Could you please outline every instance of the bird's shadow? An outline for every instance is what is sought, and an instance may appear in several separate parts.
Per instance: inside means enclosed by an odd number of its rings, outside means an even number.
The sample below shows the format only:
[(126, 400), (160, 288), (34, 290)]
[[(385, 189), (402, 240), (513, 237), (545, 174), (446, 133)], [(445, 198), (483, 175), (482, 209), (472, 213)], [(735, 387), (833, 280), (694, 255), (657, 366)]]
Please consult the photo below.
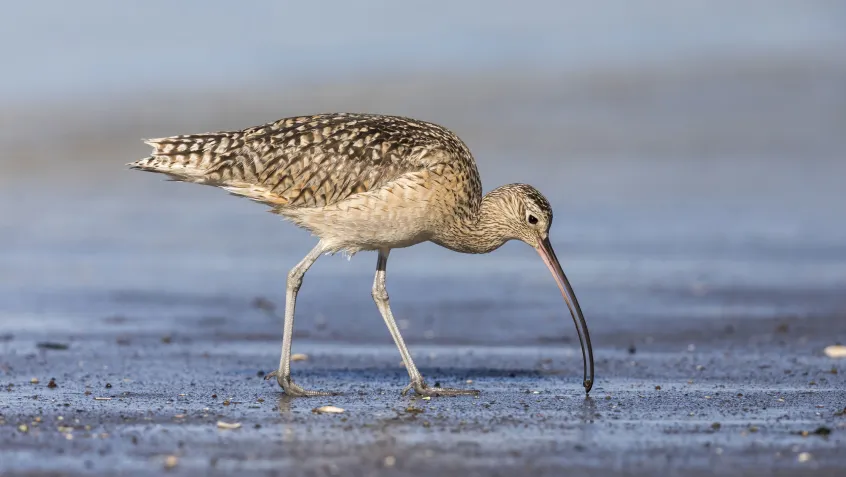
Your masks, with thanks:
[[(477, 379), (487, 378), (492, 379), (539, 378), (558, 373), (541, 370), (513, 368), (509, 369), (493, 368), (466, 368), (444, 367), (420, 367), (419, 370), (426, 380), (433, 380), (438, 378), (451, 379)], [(404, 368), (390, 369), (379, 367), (368, 367), (364, 368), (345, 369), (331, 368), (315, 368), (296, 370), (296, 376), (303, 377), (316, 378), (351, 379), (355, 381), (370, 380), (382, 380), (402, 377), (407, 378), (408, 374)], [(577, 370), (572, 374), (576, 376)]]
[[(297, 383), (310, 389), (334, 392), (344, 396), (365, 395), (375, 392), (386, 392), (394, 388), (401, 388), (408, 384), (410, 378), (404, 368), (392, 369), (372, 367), (348, 369), (325, 369), (315, 368), (296, 370), (293, 375)], [(538, 370), (518, 369), (433, 367), (419, 369), (429, 387), (456, 387), (460, 388), (487, 387), (526, 389), (536, 387), (540, 381), (552, 379), (558, 380), (565, 379), (574, 383), (581, 383), (581, 376), (575, 371), (565, 378), (557, 377), (553, 378), (546, 372)], [(268, 380), (268, 386), (277, 387), (275, 380)]]

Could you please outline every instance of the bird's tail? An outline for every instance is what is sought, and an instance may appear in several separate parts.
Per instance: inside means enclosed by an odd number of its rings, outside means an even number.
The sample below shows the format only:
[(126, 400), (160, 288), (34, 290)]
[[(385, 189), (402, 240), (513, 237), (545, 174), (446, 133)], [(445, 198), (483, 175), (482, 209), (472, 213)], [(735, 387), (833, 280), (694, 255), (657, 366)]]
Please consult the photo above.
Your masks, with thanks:
[(126, 165), (134, 169), (166, 174), (178, 180), (190, 182), (203, 182), (207, 174), (220, 159), (222, 155), (241, 145), (238, 135), (234, 133), (208, 133), (204, 134), (185, 135), (143, 140), (153, 148), (152, 155)]

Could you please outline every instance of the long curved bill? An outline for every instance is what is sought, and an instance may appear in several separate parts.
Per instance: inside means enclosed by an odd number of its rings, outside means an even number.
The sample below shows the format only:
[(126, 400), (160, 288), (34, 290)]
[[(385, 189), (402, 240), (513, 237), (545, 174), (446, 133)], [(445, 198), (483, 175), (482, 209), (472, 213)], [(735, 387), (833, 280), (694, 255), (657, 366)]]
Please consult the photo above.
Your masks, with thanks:
[(594, 362), (592, 348), (588, 328), (575, 294), (561, 266), (547, 237), (541, 241), (537, 250), (554, 277), (568, 307), (578, 333), (582, 351), (584, 368), (584, 380), (583, 384), (587, 394), (591, 390), (594, 380)]

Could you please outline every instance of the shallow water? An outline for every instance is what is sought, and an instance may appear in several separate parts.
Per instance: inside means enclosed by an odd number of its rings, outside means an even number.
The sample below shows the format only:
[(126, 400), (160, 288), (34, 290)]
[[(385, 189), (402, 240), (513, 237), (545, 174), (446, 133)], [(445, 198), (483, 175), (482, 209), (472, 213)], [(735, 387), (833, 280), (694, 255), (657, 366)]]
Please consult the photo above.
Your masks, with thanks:
[[(846, 307), (846, 211), (843, 207), (846, 141), (834, 132), (844, 125), (846, 67), (773, 76), (758, 70), (670, 79), (665, 71), (649, 81), (632, 71), (630, 102), (615, 101), (617, 87), (585, 87), (578, 78), (540, 79), (534, 92), (527, 91), (525, 82), (476, 77), (477, 81), (436, 81), (433, 105), (421, 116), (452, 126), (474, 150), (486, 190), (507, 182), (528, 181), (548, 196), (555, 212), (551, 237), (595, 333), (696, 327), (760, 318), (841, 315)], [(0, 332), (71, 330), (114, 315), (142, 316), (148, 328), (192, 323), (214, 315), (255, 330), (269, 331), (267, 317), (249, 305), (258, 296), (281, 304), (285, 273), (314, 245), (314, 239), (255, 204), (208, 187), (163, 181), (155, 175), (126, 170), (124, 164), (148, 152), (137, 138), (254, 124), (277, 109), (253, 111), (254, 102), (210, 117), (201, 112), (207, 98), (194, 96), (175, 106), (153, 94), (147, 103), (152, 115), (133, 123), (129, 100), (104, 116), (95, 110), (72, 125), (60, 110), (47, 124), (63, 124), (70, 131), (65, 139), (15, 143), (3, 157), (7, 173), (0, 177)], [(460, 255), (428, 243), (392, 253), (388, 278), (392, 302), (411, 340), (531, 343), (572, 334), (555, 284), (534, 252), (524, 244), (510, 243), (486, 256)], [(314, 339), (384, 341), (384, 330), (369, 296), (375, 258), (366, 252), (348, 262), (341, 257), (321, 258), (309, 273), (298, 305), (299, 323)], [(419, 105), (377, 90), (336, 101), (304, 88), (308, 110), (359, 109), (362, 104), (384, 103), (415, 117)], [(497, 99), (478, 97), (467, 101), (480, 109), (460, 114), (450, 102), (472, 84), (486, 81)], [(541, 107), (546, 98), (557, 98), (572, 117)], [(711, 97), (690, 102), (689, 109), (666, 105), (700, 94)], [(598, 122), (588, 114), (616, 109), (621, 113)], [(778, 115), (769, 110), (779, 100), (795, 115)], [(293, 108), (289, 101), (269, 96), (280, 112)], [(701, 127), (673, 129), (673, 122), (692, 121)], [(489, 115), (484, 106), (512, 112), (513, 116)], [(196, 120), (161, 126), (188, 115), (197, 110)], [(711, 104), (735, 101), (741, 109)], [(725, 124), (745, 115), (750, 120)], [(813, 94), (791, 95), (809, 89)]]
[[(661, 328), (669, 322), (685, 328), (716, 320), (742, 320), (776, 316), (838, 314), (844, 310), (843, 290), (846, 285), (846, 224), (842, 211), (829, 208), (846, 167), (837, 161), (803, 173), (804, 183), (794, 185), (795, 164), (767, 164), (767, 184), (755, 183), (756, 168), (746, 163), (711, 161), (705, 178), (698, 168), (663, 164), (673, 171), (665, 176), (627, 169), (629, 161), (584, 162), (560, 172), (528, 174), (555, 205), (556, 216), (551, 235), (594, 332)], [(257, 296), (282, 304), (285, 274), (313, 245), (314, 239), (256, 205), (207, 187), (162, 181), (153, 175), (124, 171), (115, 163), (105, 176), (50, 186), (53, 195), (31, 195), (32, 184), (25, 182), (2, 188), (2, 202), (13, 205), (0, 218), (0, 262), (4, 271), (0, 279), (0, 332), (72, 331), (83, 324), (93, 327), (112, 314), (144, 317), (144, 328), (166, 327), (216, 316), (256, 331), (277, 332), (278, 326), (250, 305)], [(531, 342), (571, 334), (566, 311), (551, 277), (536, 254), (524, 244), (510, 243), (488, 256), (463, 256), (427, 243), (391, 254), (388, 285), (397, 314), (406, 323), (409, 339), (481, 342)], [(348, 261), (340, 256), (321, 258), (307, 276), (298, 305), (299, 325), (322, 339), (382, 342), (386, 336), (369, 294), (375, 258), (365, 252)], [(505, 182), (506, 166), (485, 177), (487, 184)], [(608, 203), (609, 192), (628, 198), (625, 203)], [(671, 190), (700, 188), (700, 194), (680, 195)], [(779, 195), (764, 195), (763, 189), (779, 189)], [(701, 182), (724, 187), (710, 192)], [(804, 188), (812, 183), (816, 194), (806, 194)]]

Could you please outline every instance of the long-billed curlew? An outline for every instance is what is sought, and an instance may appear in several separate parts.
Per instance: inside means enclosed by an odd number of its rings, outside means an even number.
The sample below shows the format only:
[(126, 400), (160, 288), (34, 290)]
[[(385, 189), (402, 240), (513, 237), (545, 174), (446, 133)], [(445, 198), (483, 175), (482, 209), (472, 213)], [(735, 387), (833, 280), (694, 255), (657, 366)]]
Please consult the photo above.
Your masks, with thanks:
[(533, 187), (522, 183), (502, 186), (483, 196), (480, 178), (473, 156), (457, 135), (436, 124), (395, 116), (341, 113), (289, 118), (239, 131), (175, 136), (145, 141), (154, 148), (153, 155), (130, 164), (130, 168), (166, 174), (179, 181), (211, 185), (271, 206), (274, 212), (317, 235), (319, 242), (288, 274), (281, 359), (278, 370), (270, 373), (289, 396), (324, 395), (328, 393), (305, 390), (293, 382), (289, 372), (296, 297), (306, 271), (323, 253), (377, 251), (378, 256), (372, 296), (399, 350), (411, 381), (402, 394), (412, 389), (419, 395), (447, 395), (474, 394), (478, 391), (428, 387), (414, 363), (391, 313), (386, 285), (386, 266), (390, 250), (429, 241), (460, 253), (489, 253), (510, 240), (521, 240), (537, 250), (555, 278), (575, 323), (582, 349), (585, 391), (590, 392), (594, 375), (592, 349), (587, 327), (574, 293), (548, 240), (553, 213), (547, 200)]

